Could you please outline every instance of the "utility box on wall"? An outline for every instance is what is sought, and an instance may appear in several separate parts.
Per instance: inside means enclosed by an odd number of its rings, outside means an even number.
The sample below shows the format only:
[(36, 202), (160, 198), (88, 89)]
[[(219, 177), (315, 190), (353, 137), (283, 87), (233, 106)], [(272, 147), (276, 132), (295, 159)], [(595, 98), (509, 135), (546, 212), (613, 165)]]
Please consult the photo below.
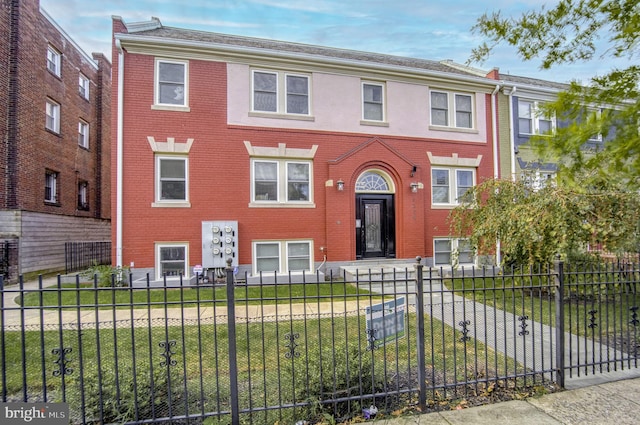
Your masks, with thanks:
[(227, 259), (231, 258), (232, 262), (232, 266), (237, 267), (239, 254), (238, 247), (238, 221), (202, 221), (202, 266), (205, 268), (223, 268), (227, 267)]

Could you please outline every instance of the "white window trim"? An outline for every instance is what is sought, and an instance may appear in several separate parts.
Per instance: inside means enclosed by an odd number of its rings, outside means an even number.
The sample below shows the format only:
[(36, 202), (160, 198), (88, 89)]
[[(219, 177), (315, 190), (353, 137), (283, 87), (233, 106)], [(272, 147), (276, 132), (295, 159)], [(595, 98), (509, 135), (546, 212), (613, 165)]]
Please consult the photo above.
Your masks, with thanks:
[[(60, 104), (50, 99), (47, 99), (45, 109), (45, 128), (57, 134), (61, 133), (60, 132)], [(51, 119), (53, 123), (53, 129), (48, 124), (48, 118), (52, 118)], [(49, 109), (51, 109), (52, 115), (49, 114)]]
[[(279, 71), (260, 69), (252, 69), (251, 72), (250, 98), (251, 109), (250, 116), (256, 116), (277, 117), (291, 119), (313, 119), (312, 112), (312, 83), (311, 74), (291, 72), (287, 71)], [(270, 111), (256, 110), (255, 105), (255, 73), (260, 73), (276, 75), (276, 111)], [(288, 93), (286, 81), (288, 76), (307, 78), (307, 107), (308, 113), (296, 113), (287, 111), (287, 99)]]
[[(155, 195), (152, 207), (166, 207), (187, 208), (191, 206), (189, 199), (189, 163), (188, 156), (184, 155), (165, 155), (155, 154), (155, 165), (154, 180), (155, 184), (154, 191)], [(180, 159), (184, 160), (185, 164), (185, 200), (169, 200), (161, 199), (160, 168), (160, 161), (163, 159), (169, 159), (173, 160)]]
[[(521, 135), (528, 136), (535, 135), (548, 136), (554, 133), (557, 125), (555, 116), (547, 117), (541, 115), (541, 106), (546, 102), (527, 99), (518, 99), (517, 111), (518, 127), (518, 134)], [(527, 117), (521, 117), (520, 112), (520, 103), (526, 103), (531, 105), (530, 110), (532, 116), (528, 118), (531, 120), (531, 133), (523, 132), (519, 124), (519, 120)], [(541, 133), (540, 128), (540, 121), (551, 121), (551, 133)]]
[(78, 209), (84, 210), (88, 210), (89, 209), (88, 198), (88, 182), (84, 181), (80, 181), (78, 184)]
[[(185, 280), (190, 278), (189, 271), (190, 273), (189, 260), (189, 242), (156, 242), (155, 247), (155, 260), (156, 280), (161, 280), (165, 277), (161, 273), (161, 258), (160, 254), (161, 248), (173, 248), (180, 247), (184, 248), (185, 252), (184, 266), (185, 274), (181, 277)], [(181, 276), (167, 276), (167, 280), (179, 280)]]
[(90, 81), (84, 74), (80, 73), (79, 76), (79, 92), (80, 96), (87, 100), (89, 100), (90, 96)]
[[(434, 129), (448, 129), (460, 131), (470, 131), (474, 132), (477, 131), (476, 116), (475, 93), (469, 93), (434, 89), (429, 91), (429, 117), (430, 127)], [(433, 109), (431, 103), (431, 93), (439, 93), (447, 95), (447, 109), (448, 121), (446, 125), (436, 124), (433, 123)], [(455, 101), (456, 96), (464, 96), (470, 98), (471, 108), (471, 127), (462, 127), (457, 125), (457, 119)]]
[[(164, 110), (188, 112), (190, 111), (189, 102), (189, 61), (183, 61), (160, 58), (156, 58), (154, 65), (154, 104), (152, 105), (152, 109), (157, 110)], [(160, 92), (159, 88), (160, 80), (159, 75), (160, 63), (167, 63), (184, 65), (184, 87), (183, 91), (184, 101), (182, 105), (176, 104), (166, 104), (160, 102)]]
[[(451, 259), (448, 263), (438, 263), (436, 260), (436, 253), (437, 255), (436, 246), (436, 241), (450, 241), (451, 245), (450, 258), (453, 257), (454, 252), (458, 249), (459, 243), (462, 240), (469, 240), (465, 238), (437, 237), (433, 239), (433, 263), (435, 267), (444, 266), (453, 266)], [(475, 265), (477, 257), (475, 252), (473, 256), (473, 261), (468, 263), (456, 263), (459, 265)]]
[(78, 126), (78, 145), (85, 149), (89, 149), (89, 144), (90, 128), (89, 123), (83, 120), (80, 120)]
[[(365, 123), (385, 123), (387, 118), (386, 117), (386, 85), (383, 83), (368, 81), (362, 81), (361, 86), (361, 95), (362, 121)], [(381, 88), (381, 103), (380, 101), (382, 116), (380, 120), (368, 118), (365, 117), (365, 102), (366, 102), (364, 97), (365, 93), (365, 86), (376, 86)], [(367, 102), (370, 103), (375, 103), (373, 102)]]
[[(431, 199), (432, 207), (437, 208), (454, 208), (460, 204), (457, 198), (458, 182), (458, 175), (457, 171), (468, 171), (472, 173), (472, 187), (475, 187), (477, 183), (477, 174), (475, 168), (467, 167), (454, 167), (432, 166), (431, 173)], [(435, 202), (433, 198), (434, 193), (433, 188), (434, 184), (433, 179), (433, 170), (444, 170), (448, 172), (449, 176), (449, 202)]]
[(46, 199), (46, 189), (45, 192), (45, 197), (44, 199), (45, 203), (54, 204), (59, 204), (58, 195), (58, 181), (59, 173), (48, 169), (45, 173), (45, 190), (48, 182), (49, 176), (51, 176), (51, 197)]
[[(313, 273), (314, 269), (314, 257), (313, 259), (314, 247), (313, 240), (304, 239), (300, 240), (266, 240), (252, 241), (252, 273), (254, 276), (260, 273), (257, 269), (258, 265), (257, 250), (257, 246), (261, 244), (278, 244), (278, 256), (279, 270), (275, 273), (280, 275), (289, 273), (289, 267), (288, 246), (292, 243), (305, 243), (309, 245), (309, 268), (303, 271), (306, 273)], [(262, 274), (273, 274), (273, 270), (269, 271), (263, 271)], [(293, 273), (303, 273), (302, 269), (290, 272)]]
[(62, 56), (61, 52), (54, 48), (53, 46), (49, 45), (47, 49), (47, 70), (57, 77), (61, 77), (61, 56)]
[[(313, 176), (313, 161), (304, 159), (270, 158), (251, 158), (250, 185), (250, 197), (251, 195), (250, 207), (315, 207), (314, 201)], [(277, 163), (277, 200), (260, 200), (256, 199), (255, 186), (255, 166), (256, 162)], [(308, 164), (309, 168), (309, 201), (288, 200), (288, 175), (287, 164), (290, 163)]]

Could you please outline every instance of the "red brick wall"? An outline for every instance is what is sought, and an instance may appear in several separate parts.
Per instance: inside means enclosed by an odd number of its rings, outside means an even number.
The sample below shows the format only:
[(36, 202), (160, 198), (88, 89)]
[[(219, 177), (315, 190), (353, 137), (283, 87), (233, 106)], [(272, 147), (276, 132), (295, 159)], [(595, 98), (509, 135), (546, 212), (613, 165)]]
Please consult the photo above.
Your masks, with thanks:
[[(104, 218), (109, 218), (110, 208), (102, 210), (96, 201), (102, 196), (109, 196), (109, 178), (100, 180), (97, 176), (108, 171), (98, 169), (98, 156), (110, 152), (110, 128), (108, 103), (110, 99), (110, 65), (106, 59), (101, 59), (102, 77), (85, 56), (48, 21), (39, 11), (39, 2), (35, 0), (20, 1), (19, 18), (19, 44), (13, 47), (17, 53), (17, 77), (18, 101), (14, 110), (17, 115), (16, 140), (12, 141), (17, 144), (16, 209), (55, 214)], [(60, 134), (54, 134), (45, 129), (45, 104), (48, 97), (60, 104), (61, 114)], [(59, 173), (58, 185), (59, 205), (48, 205), (44, 203), (44, 185), (46, 168)], [(62, 53), (60, 78), (46, 70), (46, 52), (49, 44)], [(77, 211), (77, 188), (78, 180), (88, 181), (90, 211)], [(88, 150), (78, 147), (78, 123), (81, 118), (90, 124), (90, 146)], [(90, 101), (83, 99), (78, 93), (78, 76), (80, 71), (91, 80)], [(97, 103), (99, 81), (103, 94), (101, 104)], [(106, 113), (107, 120), (102, 126), (98, 124), (102, 113)], [(99, 146), (99, 128), (102, 139), (102, 150)], [(3, 21), (8, 8), (2, 9)]]
[[(251, 264), (251, 241), (271, 239), (314, 239), (315, 261), (322, 261), (323, 255), (319, 247), (325, 247), (328, 261), (355, 260), (355, 203), (354, 184), (359, 174), (371, 167), (385, 170), (393, 179), (396, 186), (396, 257), (401, 258), (432, 255), (432, 237), (448, 235), (447, 210), (432, 210), (430, 197), (431, 169), (426, 151), (438, 156), (450, 156), (454, 152), (465, 158), (483, 157), (476, 179), (493, 176), (491, 144), (394, 137), (312, 131), (228, 126), (226, 122), (226, 64), (197, 60), (189, 60), (189, 112), (160, 111), (150, 109), (153, 102), (154, 56), (125, 53), (124, 93), (123, 264), (134, 262), (136, 268), (154, 267), (154, 242), (189, 242), (190, 265), (201, 263), (201, 221), (237, 220), (239, 224), (240, 265)], [(250, 159), (243, 142), (249, 140), (254, 147), (275, 147), (284, 142), (288, 148), (310, 149), (314, 144), (319, 146), (313, 162), (314, 208), (250, 208)], [(151, 208), (154, 198), (154, 155), (147, 140), (148, 135), (161, 142), (172, 136), (178, 142), (195, 139), (189, 155), (189, 185), (190, 208)], [(335, 187), (325, 187), (325, 181), (345, 180), (345, 190), (339, 193)], [(422, 182), (425, 188), (415, 193), (410, 191), (410, 182)], [(115, 174), (116, 164), (115, 151), (116, 141), (114, 124), (112, 166)], [(117, 50), (114, 50), (114, 82), (117, 81)], [(114, 32), (123, 31), (120, 21), (114, 20)], [(111, 121), (117, 118), (115, 93)], [(114, 187), (112, 208), (115, 212), (115, 175), (111, 183)], [(418, 166), (416, 174), (410, 177), (413, 163)], [(490, 127), (490, 110), (486, 118)]]

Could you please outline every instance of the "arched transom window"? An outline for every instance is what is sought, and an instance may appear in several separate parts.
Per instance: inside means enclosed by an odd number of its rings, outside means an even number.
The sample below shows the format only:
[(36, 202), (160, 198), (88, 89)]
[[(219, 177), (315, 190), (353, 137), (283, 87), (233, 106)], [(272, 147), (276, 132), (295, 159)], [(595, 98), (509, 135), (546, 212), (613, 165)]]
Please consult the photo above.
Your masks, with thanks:
[(377, 170), (368, 170), (361, 174), (357, 180), (355, 187), (356, 192), (381, 192), (394, 193), (394, 188), (393, 183), (387, 174)]

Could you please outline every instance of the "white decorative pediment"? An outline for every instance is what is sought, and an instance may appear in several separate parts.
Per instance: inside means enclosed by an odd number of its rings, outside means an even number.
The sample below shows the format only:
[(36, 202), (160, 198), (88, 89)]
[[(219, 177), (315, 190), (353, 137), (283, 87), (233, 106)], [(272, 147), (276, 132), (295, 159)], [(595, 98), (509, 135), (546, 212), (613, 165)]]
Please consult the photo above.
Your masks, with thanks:
[(287, 148), (285, 143), (279, 143), (277, 147), (266, 147), (252, 146), (250, 141), (244, 141), (245, 146), (250, 157), (263, 157), (284, 158), (307, 159), (313, 159), (318, 149), (318, 145), (314, 145), (309, 149), (291, 148)]
[(156, 139), (152, 136), (146, 136), (153, 152), (160, 153), (167, 153), (188, 154), (195, 139), (191, 138), (187, 139), (186, 142), (176, 142), (174, 138), (169, 138), (164, 142), (159, 142), (154, 140)]
[(482, 155), (478, 155), (477, 157), (473, 158), (460, 158), (457, 153), (453, 153), (451, 157), (437, 156), (433, 155), (431, 152), (427, 152), (428, 157), (431, 165), (436, 165), (454, 167), (477, 167), (481, 164)]

